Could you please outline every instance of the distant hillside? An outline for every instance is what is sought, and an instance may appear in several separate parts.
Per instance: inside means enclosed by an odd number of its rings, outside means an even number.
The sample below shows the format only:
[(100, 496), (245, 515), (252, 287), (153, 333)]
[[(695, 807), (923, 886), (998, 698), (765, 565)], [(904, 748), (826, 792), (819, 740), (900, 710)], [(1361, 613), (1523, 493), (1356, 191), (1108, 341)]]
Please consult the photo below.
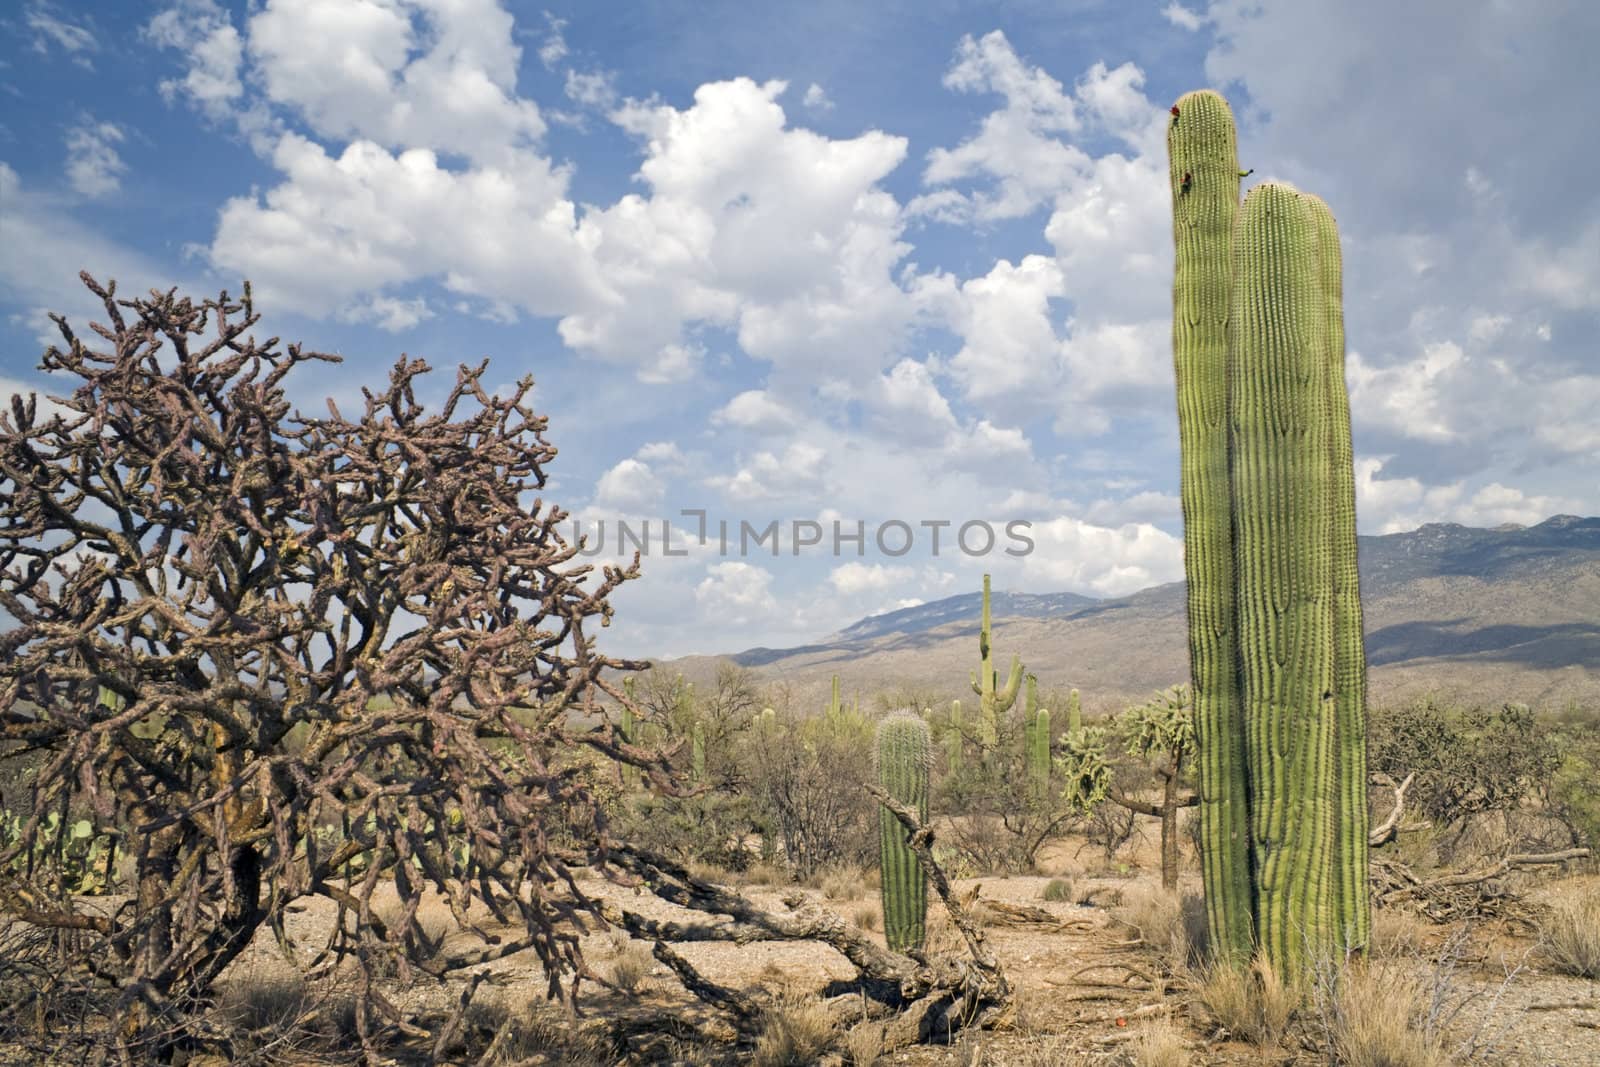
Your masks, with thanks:
[[(1494, 703), (1510, 700), (1557, 706), (1573, 701), (1600, 709), (1600, 518), (1556, 517), (1534, 526), (1482, 529), (1435, 523), (1404, 533), (1358, 539), (1373, 699), (1382, 702), (1431, 691), (1462, 699)], [(1089, 707), (1111, 708), (1187, 678), (1183, 583), (1172, 583), (1120, 598), (1100, 600), (1071, 593), (994, 595), (995, 649), (1007, 661), (1016, 651), (1045, 688), (1077, 686)], [(696, 679), (708, 679), (723, 658), (751, 668), (765, 679), (787, 681), (802, 699), (820, 698), (835, 673), (850, 692), (870, 693), (901, 688), (960, 696), (975, 662), (981, 595), (973, 592), (861, 620), (811, 645), (786, 650), (754, 649), (721, 657), (691, 657), (663, 664)]]

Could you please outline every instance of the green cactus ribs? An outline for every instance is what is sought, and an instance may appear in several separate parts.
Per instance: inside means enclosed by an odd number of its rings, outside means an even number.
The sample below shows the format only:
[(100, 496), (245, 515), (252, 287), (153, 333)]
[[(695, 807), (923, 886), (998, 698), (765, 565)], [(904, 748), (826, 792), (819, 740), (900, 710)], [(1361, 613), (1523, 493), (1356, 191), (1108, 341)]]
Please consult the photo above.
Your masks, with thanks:
[(1259, 184), (1239, 205), (1236, 136), (1226, 100), (1206, 90), (1181, 97), (1167, 129), (1175, 248), (1173, 343), (1177, 385), (1191, 676), (1200, 787), (1201, 854), (1210, 938), (1218, 955), (1238, 963), (1257, 950), (1289, 974), (1311, 953), (1364, 946), (1370, 926), (1366, 879), (1365, 666), (1355, 552), (1354, 487), (1348, 398), (1343, 375), (1342, 281), (1336, 225), (1325, 203), (1283, 184)]
[[(921, 951), (926, 938), (927, 877), (909, 845), (905, 828), (888, 809), (880, 806), (880, 865), (883, 920), (887, 947), (896, 952)], [(929, 728), (923, 719), (910, 711), (898, 711), (882, 720), (877, 729), (875, 759), (879, 785), (892, 797), (916, 811), (924, 823), (928, 817), (930, 771), (932, 756)]]
[(1218, 93), (1203, 91), (1185, 94), (1175, 105), (1167, 136), (1175, 245), (1173, 342), (1181, 458), (1180, 489), (1184, 520), (1188, 637), (1199, 764), (1202, 872), (1210, 943), (1220, 956), (1243, 960), (1253, 951), (1254, 933), (1246, 790), (1247, 776), (1235, 669), (1236, 649), (1227, 418), (1227, 363), (1233, 227), (1237, 209), (1239, 182), (1235, 131), (1230, 107)]

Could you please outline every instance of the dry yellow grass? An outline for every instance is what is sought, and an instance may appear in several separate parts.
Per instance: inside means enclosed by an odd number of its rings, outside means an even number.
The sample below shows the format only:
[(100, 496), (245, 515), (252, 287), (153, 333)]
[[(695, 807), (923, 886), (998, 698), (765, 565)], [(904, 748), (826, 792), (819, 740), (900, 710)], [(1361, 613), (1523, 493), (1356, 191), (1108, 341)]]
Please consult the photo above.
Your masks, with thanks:
[(1298, 992), (1282, 981), (1272, 966), (1264, 960), (1257, 960), (1247, 971), (1225, 965), (1212, 965), (1198, 976), (1196, 991), (1202, 1004), (1217, 1024), (1236, 1037), (1263, 1048), (1271, 1048), (1279, 1045), (1300, 999)]
[(1588, 887), (1557, 899), (1545, 921), (1541, 925), (1540, 938), (1542, 953), (1551, 968), (1563, 974), (1600, 980), (1600, 890)]
[(1400, 907), (1386, 907), (1373, 910), (1370, 943), (1370, 952), (1378, 958), (1413, 958), (1424, 950), (1430, 923), (1412, 912)]
[(1184, 973), (1204, 957), (1204, 917), (1198, 898), (1166, 890), (1158, 886), (1141, 884), (1128, 887), (1113, 910), (1113, 916), (1138, 936), (1172, 973)]
[(610, 965), (611, 981), (628, 994), (635, 994), (642, 988), (655, 967), (655, 960), (650, 950), (635, 942), (624, 942), (618, 945), (616, 955)]
[(750, 1061), (753, 1067), (810, 1067), (832, 1045), (837, 1035), (832, 1018), (824, 1004), (815, 997), (787, 995), (778, 999), (767, 1012)]
[(1189, 1049), (1178, 1027), (1169, 1018), (1160, 1018), (1144, 1026), (1128, 1048), (1129, 1067), (1188, 1067), (1190, 1060)]
[(842, 1044), (847, 1057), (846, 1062), (853, 1067), (874, 1067), (883, 1053), (884, 1026), (880, 1023), (864, 1022), (853, 1027), (845, 1034)]
[(1439, 1037), (1427, 1027), (1416, 1025), (1427, 1009), (1427, 996), (1421, 982), (1395, 965), (1354, 963), (1344, 967), (1338, 976), (1331, 1011), (1325, 1021), (1332, 1058), (1341, 1067), (1446, 1067), (1452, 1060)]
[(830, 901), (854, 901), (859, 899), (865, 894), (865, 880), (863, 871), (859, 867), (841, 866), (823, 872), (816, 887), (822, 891), (824, 898)]

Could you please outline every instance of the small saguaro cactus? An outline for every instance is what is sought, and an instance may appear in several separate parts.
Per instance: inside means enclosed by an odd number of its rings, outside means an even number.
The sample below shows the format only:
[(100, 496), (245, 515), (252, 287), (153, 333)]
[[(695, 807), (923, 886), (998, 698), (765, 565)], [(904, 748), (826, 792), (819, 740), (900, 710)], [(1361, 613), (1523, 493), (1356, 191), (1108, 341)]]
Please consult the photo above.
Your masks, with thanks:
[(1035, 712), (1029, 756), (1029, 772), (1032, 786), (1037, 796), (1042, 797), (1047, 794), (1052, 763), (1051, 754), (1051, 714), (1049, 708), (1041, 707)]
[[(883, 920), (887, 947), (896, 952), (921, 951), (926, 938), (927, 876), (909, 845), (906, 829), (888, 809), (880, 806), (880, 865)], [(932, 757), (930, 735), (926, 721), (909, 711), (897, 711), (881, 721), (877, 730), (875, 760), (879, 784), (890, 796), (914, 810), (925, 823), (928, 817), (929, 774)]]
[(692, 769), (693, 777), (696, 782), (704, 782), (706, 777), (706, 753), (704, 723), (696, 720), (692, 728)]
[(980, 635), (980, 669), (971, 673), (971, 687), (980, 700), (980, 739), (985, 751), (992, 750), (997, 741), (999, 720), (1013, 705), (1019, 693), (1023, 675), (1023, 664), (1015, 653), (1006, 683), (1001, 686), (998, 673), (994, 668), (991, 644), (991, 576), (985, 573), (983, 581), (982, 608)]
[(1075, 688), (1070, 691), (1068, 700), (1067, 717), (1067, 731), (1069, 735), (1076, 735), (1081, 732), (1082, 726), (1081, 700), (1079, 691)]

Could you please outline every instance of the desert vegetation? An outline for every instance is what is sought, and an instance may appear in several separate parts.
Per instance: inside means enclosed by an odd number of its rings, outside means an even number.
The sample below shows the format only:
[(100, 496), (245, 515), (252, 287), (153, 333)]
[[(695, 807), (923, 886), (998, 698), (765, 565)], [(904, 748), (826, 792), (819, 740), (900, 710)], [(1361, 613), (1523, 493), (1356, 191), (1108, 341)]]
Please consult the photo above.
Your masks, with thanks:
[(1190, 679), (1114, 713), (1086, 716), (1078, 689), (1043, 692), (1021, 657), (997, 655), (988, 575), (975, 628), (976, 669), (896, 693), (850, 692), (836, 677), (826, 704), (728, 663), (709, 682), (602, 650), (613, 596), (640, 568), (587, 565), (544, 491), (556, 453), (524, 379), (504, 398), (483, 387), (486, 365), (462, 367), (434, 411), (416, 399), (429, 367), (402, 357), (356, 416), (291, 412), (285, 381), (329, 356), (256, 340), (252, 293), (197, 302), (170, 291), (127, 300), (85, 275), (105, 314), (87, 336), (62, 319), (43, 364), (75, 384), (53, 411), (17, 397), (0, 429), (0, 784), (0, 1046), (23, 1062), (218, 1063), (1182, 1063), (1323, 1062), (1404, 1067), (1473, 1062), (1583, 1062), (1584, 1031), (1600, 1026), (1596, 791), (1600, 730), (1593, 708), (1367, 706), (1336, 225), (1324, 203), (1281, 185), (1260, 185), (1241, 202), (1231, 112), (1214, 92), (1181, 97), (1169, 125), (1176, 262), (1174, 324), (1189, 595)]

